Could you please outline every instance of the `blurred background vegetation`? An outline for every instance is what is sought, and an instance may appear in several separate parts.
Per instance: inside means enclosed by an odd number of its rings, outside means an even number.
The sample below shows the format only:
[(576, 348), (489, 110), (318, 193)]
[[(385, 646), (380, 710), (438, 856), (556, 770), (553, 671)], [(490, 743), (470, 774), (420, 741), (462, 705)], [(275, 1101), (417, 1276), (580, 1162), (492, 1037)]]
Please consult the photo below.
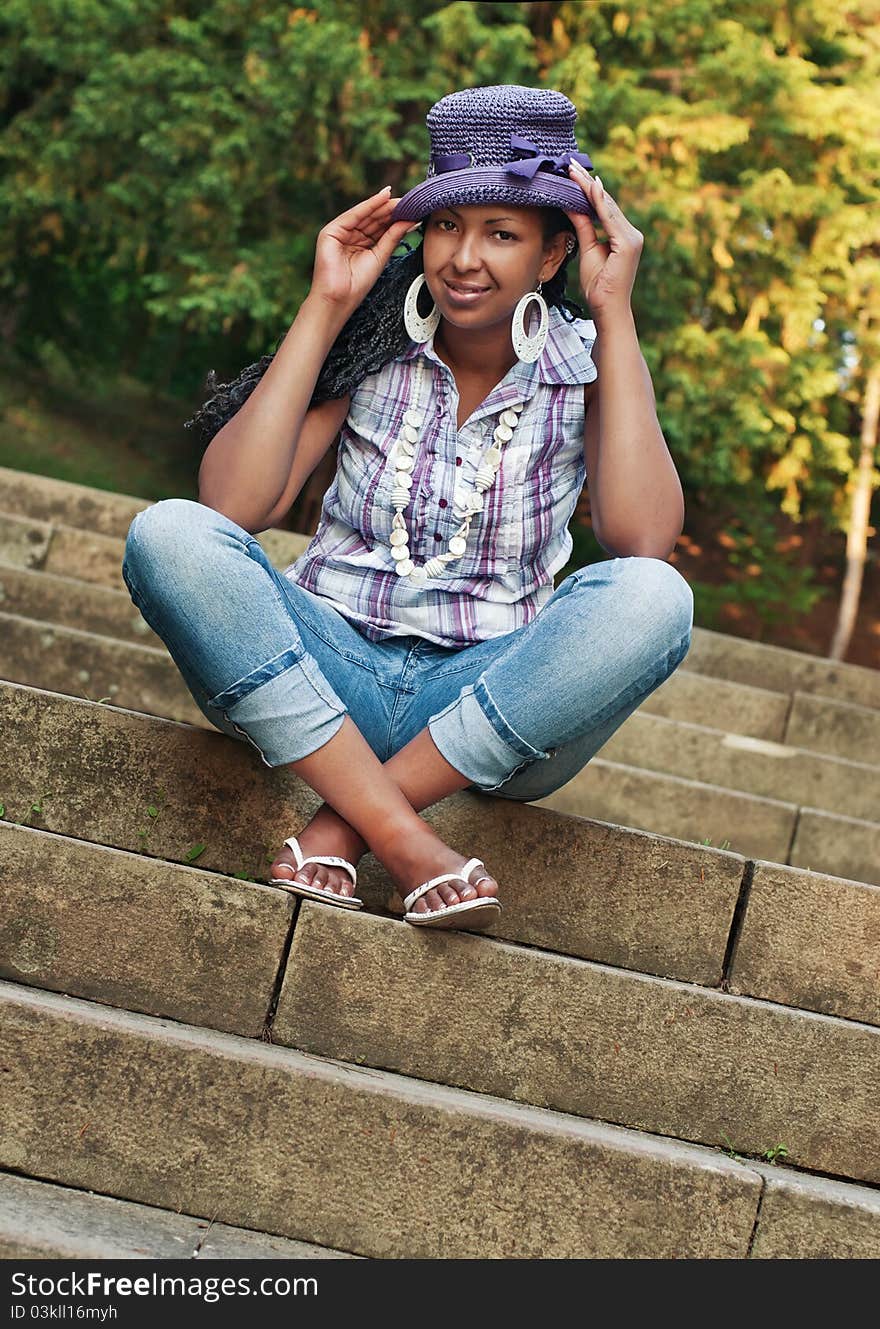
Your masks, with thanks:
[[(844, 583), (860, 560), (866, 580), (846, 659), (880, 665), (880, 579), (874, 537), (877, 512), (876, 394), (880, 389), (880, 97), (880, 0), (771, 0), (548, 3), (407, 3), (403, 0), (317, 0), (301, 8), (266, 0), (4, 0), (0, 28), (0, 463), (149, 498), (193, 496), (202, 443), (181, 426), (201, 401), (209, 368), (223, 381), (279, 344), (308, 289), (317, 231), (333, 216), (388, 182), (396, 195), (423, 178), (428, 146), (424, 115), (433, 101), (456, 88), (504, 82), (558, 87), (578, 106), (577, 140), (646, 242), (632, 299), (640, 341), (654, 381), (660, 422), (685, 488), (687, 527), (672, 559), (694, 587), (698, 623), (827, 653)], [(573, 525), (573, 567), (606, 556), (592, 537), (586, 492)], [(303, 496), (286, 524), (304, 530), (316, 515)]]

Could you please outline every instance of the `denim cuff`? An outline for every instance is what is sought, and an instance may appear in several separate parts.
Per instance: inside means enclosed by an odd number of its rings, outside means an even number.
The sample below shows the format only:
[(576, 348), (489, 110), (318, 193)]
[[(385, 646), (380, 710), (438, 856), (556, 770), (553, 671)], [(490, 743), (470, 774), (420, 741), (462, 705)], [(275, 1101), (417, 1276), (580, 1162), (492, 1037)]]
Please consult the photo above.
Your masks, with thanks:
[(534, 748), (508, 724), (482, 680), (463, 689), (457, 699), (428, 721), (427, 727), (436, 746), (447, 761), (473, 784), (488, 792), (500, 786), (516, 771), (533, 761), (548, 758), (549, 754)]
[[(233, 727), (256, 748), (265, 765), (274, 767), (302, 759), (327, 743), (337, 732), (348, 709), (331, 688), (310, 656), (306, 654), (226, 708), (217, 707)], [(223, 696), (211, 700), (211, 706), (223, 700)]]

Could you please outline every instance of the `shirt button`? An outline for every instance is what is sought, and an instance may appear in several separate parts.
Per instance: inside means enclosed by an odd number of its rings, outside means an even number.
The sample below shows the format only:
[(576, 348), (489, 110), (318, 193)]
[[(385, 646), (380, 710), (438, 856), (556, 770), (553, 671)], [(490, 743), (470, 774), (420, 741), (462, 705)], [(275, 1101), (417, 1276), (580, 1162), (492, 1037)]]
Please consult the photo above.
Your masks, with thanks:
[(456, 466), (460, 466), (464, 463), (463, 462), (461, 457), (456, 457), (456, 463), (455, 461)]
[(442, 509), (444, 509), (448, 506), (448, 502), (445, 498), (441, 498), (438, 502), (438, 506)]
[(432, 538), (436, 541), (441, 541), (443, 537), (440, 532), (435, 532)]

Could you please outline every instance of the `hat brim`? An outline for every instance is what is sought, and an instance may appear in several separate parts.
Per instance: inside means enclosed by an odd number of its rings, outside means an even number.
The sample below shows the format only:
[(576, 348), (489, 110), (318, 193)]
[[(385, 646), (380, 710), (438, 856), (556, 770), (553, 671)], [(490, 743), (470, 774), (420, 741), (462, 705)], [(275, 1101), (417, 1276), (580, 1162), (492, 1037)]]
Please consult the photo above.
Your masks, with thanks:
[(443, 172), (427, 179), (403, 195), (393, 211), (391, 221), (419, 221), (434, 211), (445, 206), (498, 203), (519, 207), (553, 207), (572, 212), (584, 213), (594, 221), (599, 221), (598, 215), (580, 187), (564, 177), (539, 170), (531, 180), (515, 176), (502, 168), (488, 167), (473, 167), (462, 170)]

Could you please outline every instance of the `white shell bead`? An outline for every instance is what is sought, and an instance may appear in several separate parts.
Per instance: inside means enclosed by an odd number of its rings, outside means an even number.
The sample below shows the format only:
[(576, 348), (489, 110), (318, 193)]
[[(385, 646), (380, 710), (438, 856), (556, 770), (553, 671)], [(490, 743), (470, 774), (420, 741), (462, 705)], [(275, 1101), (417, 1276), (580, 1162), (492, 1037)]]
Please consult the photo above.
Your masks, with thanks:
[(403, 417), (404, 424), (417, 429), (421, 426), (423, 419), (421, 413), (413, 409), (409, 409), (405, 413)]
[(411, 582), (417, 585), (423, 584), (427, 578), (425, 572), (424, 567), (414, 567), (410, 575)]
[(404, 440), (398, 440), (395, 456), (405, 455), (413, 458), (415, 451), (414, 445)]
[(493, 466), (482, 465), (479, 469), (475, 481), (476, 483), (483, 482), (488, 485), (494, 482), (496, 472)]
[(468, 496), (466, 510), (473, 513), (482, 511), (484, 505), (483, 496), (479, 493), (473, 493)]
[(518, 416), (515, 410), (510, 408), (503, 411), (499, 418), (501, 424), (514, 429), (518, 421)]
[(404, 426), (404, 439), (414, 445), (419, 439), (419, 429), (411, 425), (408, 424)]
[(395, 572), (400, 576), (408, 576), (413, 572), (415, 565), (409, 558), (406, 558), (396, 564)]
[(400, 471), (411, 471), (414, 465), (414, 460), (412, 456), (404, 454), (397, 454), (395, 461), (395, 466)]
[(508, 442), (513, 436), (513, 430), (510, 426), (503, 424), (499, 424), (494, 431), (494, 438), (496, 442)]
[[(435, 557), (428, 560), (424, 565), (424, 571), (427, 577), (433, 578), (442, 575), (445, 566), (439, 557)], [(397, 571), (399, 572), (401, 565), (398, 565)]]
[(397, 471), (394, 478), (396, 487), (401, 487), (409, 490), (413, 484), (413, 479), (412, 475), (405, 471)]
[(393, 546), (391, 550), (392, 558), (398, 561), (406, 559), (409, 557), (409, 552), (408, 548), (405, 544)]
[(393, 488), (391, 494), (391, 502), (393, 506), (403, 508), (407, 506), (410, 500), (410, 493), (408, 489), (402, 488)]
[(406, 532), (406, 523), (401, 513), (397, 512), (396, 511), (392, 519), (392, 528), (396, 531), (401, 531)]
[(405, 529), (396, 528), (392, 530), (390, 537), (390, 544), (393, 546), (400, 546), (408, 544), (408, 534)]
[(449, 551), (457, 557), (463, 555), (466, 549), (466, 539), (459, 537), (453, 537), (449, 542)]
[(502, 455), (502, 451), (500, 447), (494, 446), (488, 449), (484, 455), (483, 462), (496, 468), (500, 463)]

